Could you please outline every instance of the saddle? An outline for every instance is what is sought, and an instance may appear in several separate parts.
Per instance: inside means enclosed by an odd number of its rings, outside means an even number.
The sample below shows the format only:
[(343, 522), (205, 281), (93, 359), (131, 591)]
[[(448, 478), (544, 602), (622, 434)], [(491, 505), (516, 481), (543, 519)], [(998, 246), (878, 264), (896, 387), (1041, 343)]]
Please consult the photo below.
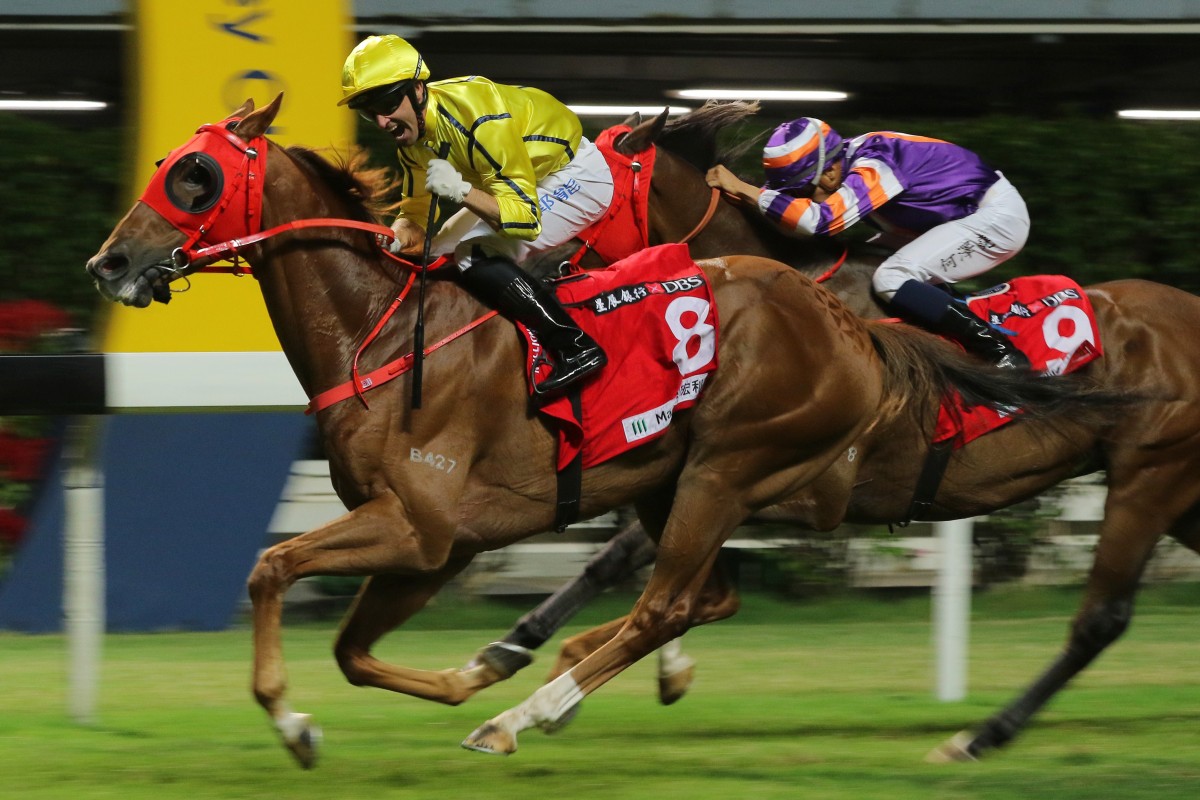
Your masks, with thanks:
[[(1050, 376), (1067, 374), (1100, 357), (1102, 348), (1090, 300), (1079, 285), (1065, 276), (1046, 275), (1018, 278), (964, 298), (972, 313), (1007, 334), (1030, 360), (1032, 370)], [(956, 394), (943, 399), (933, 440), (918, 478), (906, 518), (898, 523), (901, 527), (925, 516), (931, 506), (953, 451), (1017, 418), (1021, 410), (1014, 408), (1000, 409), (989, 406), (969, 406)]]
[[(553, 283), (560, 302), (578, 325), (606, 349), (610, 364), (584, 383), (574, 404), (570, 395), (553, 398), (539, 408), (557, 434), (559, 445), (557, 467), (561, 471), (579, 456), (584, 468), (594, 466), (665, 434), (676, 413), (697, 403), (709, 376), (717, 369), (718, 319), (708, 278), (692, 259), (685, 244), (670, 244), (648, 248), (607, 268), (576, 274)], [(533, 332), (517, 324), (527, 343), (527, 373), (530, 389), (548, 368)]]
[[(1033, 371), (1049, 376), (1063, 375), (1074, 371), (1103, 354), (1090, 300), (1080, 286), (1068, 277), (1057, 274), (1017, 278), (965, 298), (967, 306), (974, 314), (1011, 337), (1016, 345), (1030, 359)], [(985, 406), (967, 407), (956, 395), (944, 402), (940, 412), (934, 443), (951, 442), (957, 448), (1013, 420), (1016, 415), (1015, 410), (999, 410)]]

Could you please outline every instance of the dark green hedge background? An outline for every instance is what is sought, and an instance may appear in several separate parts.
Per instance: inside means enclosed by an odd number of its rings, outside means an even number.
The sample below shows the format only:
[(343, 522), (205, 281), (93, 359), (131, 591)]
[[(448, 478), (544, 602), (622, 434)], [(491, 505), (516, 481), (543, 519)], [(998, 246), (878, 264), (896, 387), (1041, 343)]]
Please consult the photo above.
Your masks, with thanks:
[[(987, 276), (995, 281), (1017, 274), (1066, 273), (1084, 285), (1124, 277), (1146, 278), (1200, 293), (1200, 126), (1183, 123), (1080, 119), (1042, 120), (1001, 116), (955, 121), (843, 120), (830, 116), (822, 117), (847, 138), (873, 130), (893, 130), (945, 139), (973, 150), (1017, 185), (1027, 203), (1032, 221), (1031, 237), (1022, 253)], [(738, 165), (744, 178), (762, 180), (758, 157), (762, 146), (756, 146)], [(764, 125), (733, 134), (735, 139), (755, 135), (760, 145), (781, 120), (763, 119)], [(870, 233), (869, 225), (857, 225), (849, 233)]]
[(34, 121), (17, 115), (0, 114), (0, 208), (4, 209), (0, 229), (0, 300), (31, 298), (51, 301), (69, 311), (82, 327), (89, 325), (99, 307), (99, 297), (82, 270), (85, 262), (97, 250), (124, 211), (124, 174), (122, 132), (114, 129), (84, 130)]
[[(999, 277), (1060, 271), (1085, 284), (1121, 277), (1144, 277), (1200, 293), (1200, 127), (1171, 123), (1140, 123), (1082, 118), (1045, 120), (1007, 117), (938, 121), (843, 119), (828, 115), (826, 119), (847, 137), (871, 130), (890, 129), (947, 139), (975, 150), (1019, 187), (1030, 208), (1034, 228), (1024, 253), (991, 275)], [(0, 300), (27, 297), (49, 300), (69, 310), (84, 328), (92, 324), (101, 303), (81, 269), (123, 213), (132, 188), (126, 185), (127, 130), (71, 127), (0, 114)], [(387, 137), (363, 128), (359, 135), (377, 163), (392, 164)], [(729, 132), (730, 141), (754, 136), (760, 144), (771, 127), (785, 120), (763, 115), (755, 123)], [(757, 178), (757, 144), (736, 168), (747, 178)]]

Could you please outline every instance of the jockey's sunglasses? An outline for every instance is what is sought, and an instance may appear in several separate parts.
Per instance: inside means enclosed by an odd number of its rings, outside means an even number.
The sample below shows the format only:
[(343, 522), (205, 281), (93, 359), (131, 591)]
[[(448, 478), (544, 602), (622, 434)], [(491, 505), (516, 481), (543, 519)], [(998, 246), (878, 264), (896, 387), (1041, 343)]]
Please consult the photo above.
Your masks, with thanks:
[(411, 85), (411, 81), (401, 81), (389, 86), (382, 87), (372, 92), (368, 92), (359, 99), (351, 102), (350, 107), (357, 111), (367, 122), (374, 122), (377, 116), (389, 116), (395, 112), (403, 102)]

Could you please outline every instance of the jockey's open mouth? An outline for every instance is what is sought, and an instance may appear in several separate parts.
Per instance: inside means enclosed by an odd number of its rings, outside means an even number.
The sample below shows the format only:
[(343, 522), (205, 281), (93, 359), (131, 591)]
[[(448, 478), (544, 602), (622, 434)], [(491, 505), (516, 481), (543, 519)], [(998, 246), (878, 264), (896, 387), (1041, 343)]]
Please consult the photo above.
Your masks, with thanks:
[(392, 120), (385, 129), (394, 139), (398, 145), (407, 146), (414, 144), (416, 140), (417, 134), (415, 128), (409, 126), (403, 122), (398, 120)]

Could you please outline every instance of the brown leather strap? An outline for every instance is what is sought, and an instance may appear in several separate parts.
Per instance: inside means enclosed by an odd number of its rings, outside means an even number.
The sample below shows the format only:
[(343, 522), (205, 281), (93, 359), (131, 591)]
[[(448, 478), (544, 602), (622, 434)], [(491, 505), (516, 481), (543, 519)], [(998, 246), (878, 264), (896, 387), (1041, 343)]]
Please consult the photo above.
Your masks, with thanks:
[(720, 194), (720, 190), (714, 187), (712, 187), (709, 204), (704, 216), (693, 230), (681, 239), (679, 243), (686, 243), (690, 241), (702, 231), (712, 219), (716, 209)]

